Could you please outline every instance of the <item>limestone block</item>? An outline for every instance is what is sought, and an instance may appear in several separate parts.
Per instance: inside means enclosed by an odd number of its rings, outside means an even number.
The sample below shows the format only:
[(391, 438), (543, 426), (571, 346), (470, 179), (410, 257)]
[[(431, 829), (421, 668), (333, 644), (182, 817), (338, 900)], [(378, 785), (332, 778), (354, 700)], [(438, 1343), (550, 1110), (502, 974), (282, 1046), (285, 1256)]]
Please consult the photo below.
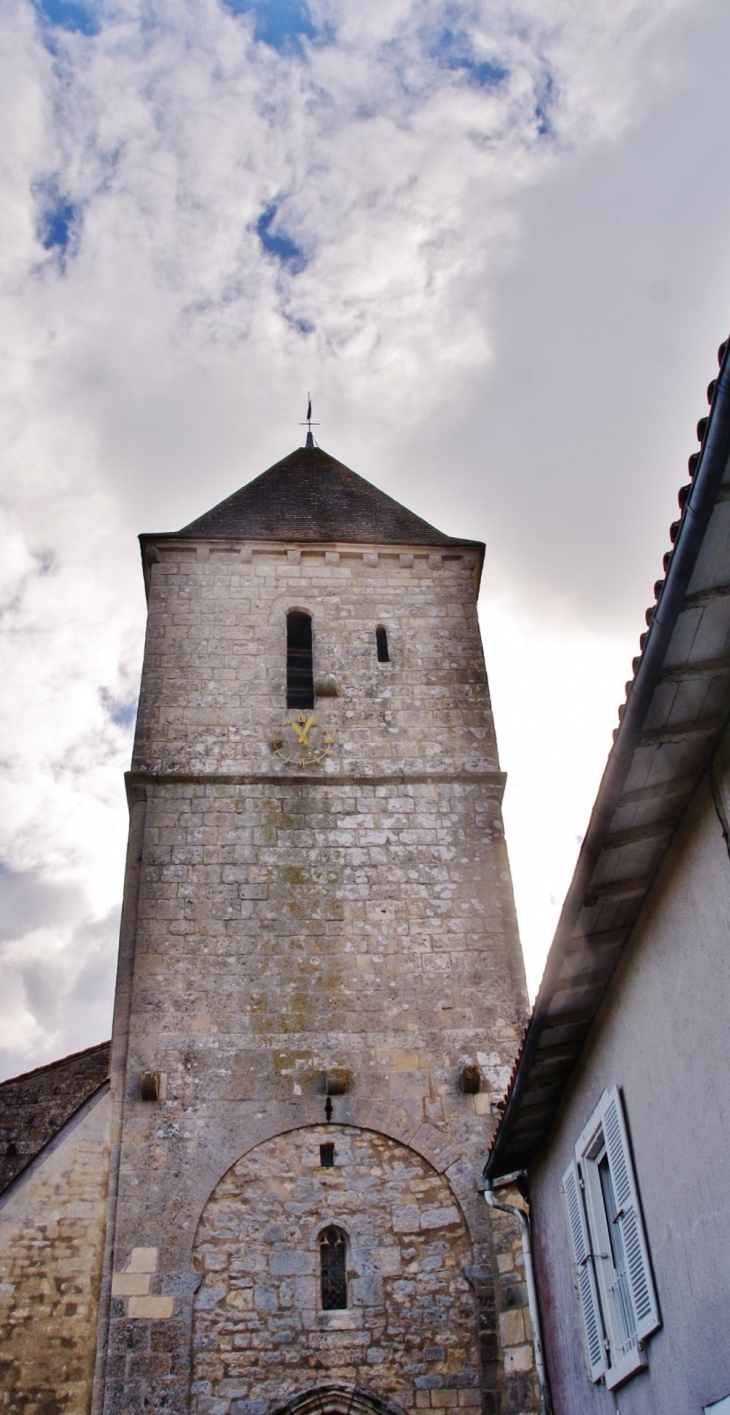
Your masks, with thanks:
[(453, 1206), (427, 1209), (422, 1212), (420, 1218), (421, 1228), (425, 1230), (440, 1228), (459, 1223), (460, 1217), (458, 1210)]
[(130, 1297), (129, 1303), (129, 1316), (133, 1318), (168, 1319), (172, 1317), (174, 1309), (174, 1296), (160, 1295)]
[(397, 1072), (402, 1071), (409, 1071), (418, 1069), (419, 1065), (419, 1056), (417, 1051), (411, 1051), (397, 1048), (391, 1050), (389, 1054), (389, 1063), (390, 1069)]
[(417, 1205), (413, 1204), (400, 1208), (394, 1208), (392, 1216), (392, 1225), (394, 1232), (410, 1233), (417, 1232), (420, 1227), (420, 1213)]
[(525, 1330), (522, 1311), (518, 1308), (504, 1312), (500, 1316), (500, 1332), (502, 1341), (505, 1346), (519, 1346), (525, 1342)]
[(150, 1284), (150, 1275), (142, 1273), (128, 1272), (124, 1273), (114, 1273), (112, 1279), (112, 1297), (124, 1297), (145, 1295), (149, 1294)]
[(506, 1375), (519, 1372), (527, 1372), (533, 1369), (534, 1362), (533, 1351), (531, 1345), (524, 1345), (518, 1347), (506, 1348), (504, 1352), (504, 1369)]
[(400, 1247), (389, 1246), (378, 1248), (373, 1252), (372, 1259), (377, 1269), (381, 1274), (390, 1276), (400, 1274), (402, 1263)]

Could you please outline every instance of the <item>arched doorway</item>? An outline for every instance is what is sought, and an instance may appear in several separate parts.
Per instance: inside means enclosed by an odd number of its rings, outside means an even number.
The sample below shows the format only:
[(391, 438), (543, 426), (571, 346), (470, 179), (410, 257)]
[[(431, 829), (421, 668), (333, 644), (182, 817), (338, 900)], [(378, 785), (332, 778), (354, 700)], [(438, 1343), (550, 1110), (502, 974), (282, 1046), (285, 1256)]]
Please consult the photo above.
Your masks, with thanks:
[(317, 1415), (367, 1415), (360, 1401), (369, 1400), (368, 1411), (414, 1405), (416, 1389), (459, 1391), (458, 1404), (469, 1405), (469, 1389), (478, 1403), (478, 1345), (474, 1296), (464, 1273), (471, 1260), (470, 1237), (448, 1180), (416, 1152), (384, 1135), (350, 1126), (322, 1125), (296, 1129), (262, 1143), (236, 1163), (216, 1185), (200, 1218), (192, 1259), (201, 1279), (195, 1299), (193, 1337), (193, 1390), (224, 1415), (268, 1415), (301, 1399)]
[(275, 1410), (271, 1415), (404, 1415), (403, 1409), (394, 1402), (384, 1400), (371, 1391), (330, 1383), (323, 1383), (296, 1395)]

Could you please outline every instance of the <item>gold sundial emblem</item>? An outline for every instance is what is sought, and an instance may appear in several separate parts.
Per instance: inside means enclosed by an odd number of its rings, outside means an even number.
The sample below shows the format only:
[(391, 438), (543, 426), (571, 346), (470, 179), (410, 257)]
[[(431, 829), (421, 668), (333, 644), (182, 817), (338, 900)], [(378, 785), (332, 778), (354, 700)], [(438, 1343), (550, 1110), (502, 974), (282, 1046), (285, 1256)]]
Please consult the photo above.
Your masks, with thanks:
[(314, 765), (320, 765), (330, 753), (335, 740), (330, 733), (323, 730), (316, 721), (314, 713), (300, 712), (293, 718), (288, 719), (272, 735), (270, 741), (271, 750), (287, 765), (295, 765), (301, 768)]

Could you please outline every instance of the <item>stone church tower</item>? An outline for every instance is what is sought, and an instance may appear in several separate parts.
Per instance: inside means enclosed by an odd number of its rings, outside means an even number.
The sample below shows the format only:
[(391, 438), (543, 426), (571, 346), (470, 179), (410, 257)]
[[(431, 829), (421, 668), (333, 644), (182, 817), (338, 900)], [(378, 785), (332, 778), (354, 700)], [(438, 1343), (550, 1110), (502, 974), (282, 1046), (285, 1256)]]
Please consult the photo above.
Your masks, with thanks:
[(131, 816), (111, 1065), (110, 1162), (93, 1405), (96, 1415), (166, 1412), (170, 1415), (269, 1415), (281, 1411), (368, 1415), (426, 1409), (501, 1412), (531, 1410), (527, 1379), (505, 1380), (499, 1310), (521, 1305), (517, 1286), (501, 1297), (493, 1236), (478, 1181), (527, 1003), (500, 809), (503, 790), (476, 609), (484, 546), (443, 535), (312, 444), (290, 455), (179, 533), (141, 536), (149, 614), (137, 731), (128, 787)]

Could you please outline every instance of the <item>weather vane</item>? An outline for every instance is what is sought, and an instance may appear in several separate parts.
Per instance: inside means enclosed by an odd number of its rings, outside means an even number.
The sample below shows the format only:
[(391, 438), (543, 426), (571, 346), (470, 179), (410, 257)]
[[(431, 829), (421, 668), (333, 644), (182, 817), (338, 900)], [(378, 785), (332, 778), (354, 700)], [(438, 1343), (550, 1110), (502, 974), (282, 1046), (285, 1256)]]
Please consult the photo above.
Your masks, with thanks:
[(300, 423), (300, 426), (307, 426), (308, 429), (305, 447), (312, 450), (315, 446), (314, 439), (311, 430), (313, 426), (319, 426), (319, 423), (312, 421), (312, 408), (311, 395), (308, 391), (308, 401), (306, 418), (304, 422)]

